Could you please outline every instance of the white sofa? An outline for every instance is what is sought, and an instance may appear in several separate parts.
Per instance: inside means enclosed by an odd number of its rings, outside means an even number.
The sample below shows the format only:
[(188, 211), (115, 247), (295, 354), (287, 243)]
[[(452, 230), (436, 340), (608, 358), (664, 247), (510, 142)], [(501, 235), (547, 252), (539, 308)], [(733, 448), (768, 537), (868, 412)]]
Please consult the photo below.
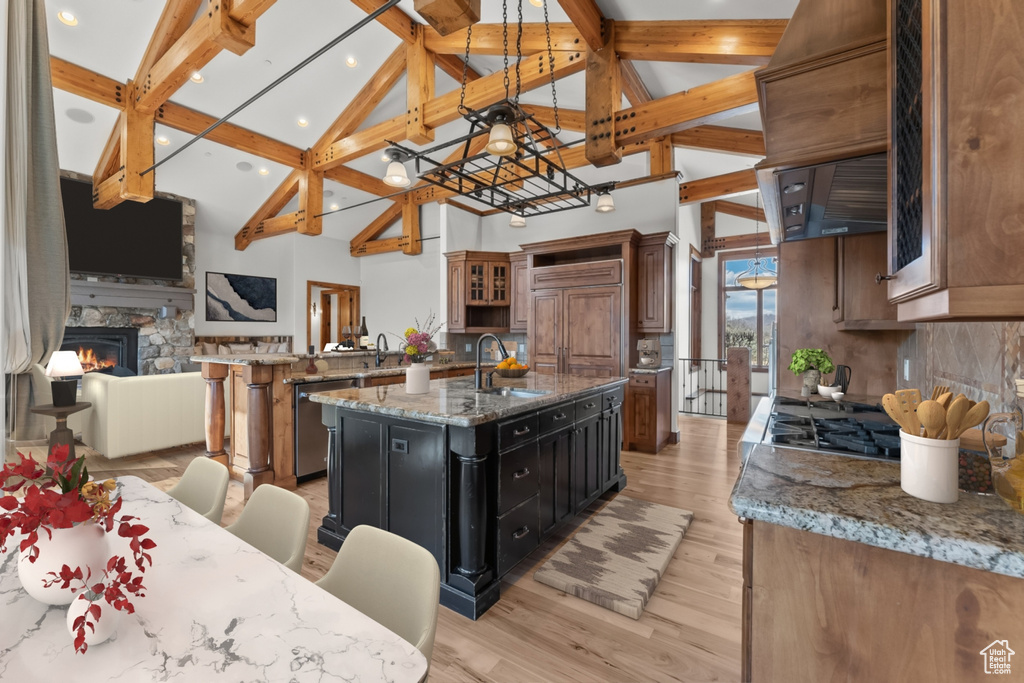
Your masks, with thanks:
[[(100, 373), (88, 373), (83, 377), (81, 400), (92, 402), (92, 409), (85, 412), (82, 426), (82, 442), (109, 458), (117, 458), (205, 440), (205, 405), (206, 383), (199, 372), (117, 377)], [(225, 394), (229, 390), (225, 381)]]

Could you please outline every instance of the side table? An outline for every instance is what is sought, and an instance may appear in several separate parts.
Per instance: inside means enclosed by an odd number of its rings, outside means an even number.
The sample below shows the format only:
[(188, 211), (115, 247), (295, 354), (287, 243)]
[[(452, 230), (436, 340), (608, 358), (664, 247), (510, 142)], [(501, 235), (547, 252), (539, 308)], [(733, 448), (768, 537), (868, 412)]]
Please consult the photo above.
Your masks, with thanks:
[(56, 407), (51, 404), (39, 405), (29, 409), (34, 413), (54, 417), (56, 421), (56, 427), (49, 436), (49, 453), (58, 445), (67, 445), (69, 449), (69, 459), (75, 459), (75, 452), (74, 435), (71, 429), (67, 427), (67, 416), (91, 407), (91, 402), (78, 402), (71, 406)]

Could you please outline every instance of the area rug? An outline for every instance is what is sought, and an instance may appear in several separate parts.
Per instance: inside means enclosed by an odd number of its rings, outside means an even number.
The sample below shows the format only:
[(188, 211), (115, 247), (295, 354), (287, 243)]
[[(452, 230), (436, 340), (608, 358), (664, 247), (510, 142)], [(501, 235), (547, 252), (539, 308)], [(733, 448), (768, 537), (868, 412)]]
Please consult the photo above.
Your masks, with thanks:
[(694, 517), (692, 512), (619, 495), (576, 532), (575, 536), (533, 574), (535, 580), (629, 617), (638, 620)]

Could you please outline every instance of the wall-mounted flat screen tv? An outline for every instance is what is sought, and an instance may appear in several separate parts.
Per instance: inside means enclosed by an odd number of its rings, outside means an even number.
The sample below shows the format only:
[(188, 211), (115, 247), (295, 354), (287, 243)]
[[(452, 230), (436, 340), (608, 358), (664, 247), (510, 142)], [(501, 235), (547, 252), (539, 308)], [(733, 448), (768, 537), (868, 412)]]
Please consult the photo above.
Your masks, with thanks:
[(182, 277), (182, 202), (159, 198), (144, 203), (127, 200), (108, 210), (94, 209), (92, 199), (92, 184), (62, 177), (61, 188), (67, 237), (70, 272), (77, 273), (179, 281)]

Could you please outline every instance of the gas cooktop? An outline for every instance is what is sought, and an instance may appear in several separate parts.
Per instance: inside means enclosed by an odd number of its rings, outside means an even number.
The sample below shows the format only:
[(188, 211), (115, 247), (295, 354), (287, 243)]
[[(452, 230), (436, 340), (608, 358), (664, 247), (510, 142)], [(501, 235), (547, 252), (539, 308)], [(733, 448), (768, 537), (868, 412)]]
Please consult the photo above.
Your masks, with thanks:
[(812, 401), (778, 396), (765, 431), (763, 442), (787, 447), (884, 460), (899, 460), (900, 448), (899, 426), (887, 416), (881, 406), (851, 402)]

